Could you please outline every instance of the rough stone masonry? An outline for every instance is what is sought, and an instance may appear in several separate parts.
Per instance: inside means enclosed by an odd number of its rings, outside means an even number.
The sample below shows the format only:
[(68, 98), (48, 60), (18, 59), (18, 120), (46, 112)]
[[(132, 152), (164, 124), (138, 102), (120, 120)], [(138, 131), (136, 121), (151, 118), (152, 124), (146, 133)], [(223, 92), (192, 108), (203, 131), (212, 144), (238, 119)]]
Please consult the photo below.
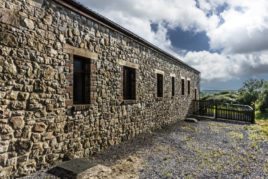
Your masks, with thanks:
[[(37, 170), (44, 169), (64, 160), (87, 157), (108, 147), (163, 126), (174, 123), (178, 120), (183, 120), (187, 114), (191, 101), (198, 96), (199, 88), (199, 72), (147, 42), (141, 38), (73, 1), (55, 0), (0, 0), (0, 178), (17, 177), (27, 175)], [(77, 87), (73, 86), (73, 62), (74, 55), (87, 58), (90, 64), (90, 103), (85, 105), (73, 105), (73, 90)], [(135, 68), (136, 72), (136, 99), (129, 101), (123, 99), (122, 71), (124, 66)], [(157, 73), (163, 74), (163, 97), (157, 97)], [(175, 93), (172, 97), (172, 76), (175, 80)], [(185, 94), (182, 96), (182, 79), (185, 79)], [(187, 93), (187, 81), (190, 81), (190, 94)]]

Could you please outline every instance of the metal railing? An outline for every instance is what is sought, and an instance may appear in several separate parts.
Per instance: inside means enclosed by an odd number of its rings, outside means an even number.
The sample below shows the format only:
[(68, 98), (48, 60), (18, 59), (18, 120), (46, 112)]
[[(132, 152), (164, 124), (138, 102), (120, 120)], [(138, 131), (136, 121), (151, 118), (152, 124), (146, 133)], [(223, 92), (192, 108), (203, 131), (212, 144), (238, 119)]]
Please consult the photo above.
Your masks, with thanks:
[(255, 108), (247, 105), (233, 104), (223, 103), (215, 101), (210, 100), (210, 101), (197, 100), (193, 100), (191, 105), (190, 114), (195, 115), (209, 117), (213, 117), (216, 119), (225, 119), (238, 121), (242, 121), (246, 122), (255, 123)]

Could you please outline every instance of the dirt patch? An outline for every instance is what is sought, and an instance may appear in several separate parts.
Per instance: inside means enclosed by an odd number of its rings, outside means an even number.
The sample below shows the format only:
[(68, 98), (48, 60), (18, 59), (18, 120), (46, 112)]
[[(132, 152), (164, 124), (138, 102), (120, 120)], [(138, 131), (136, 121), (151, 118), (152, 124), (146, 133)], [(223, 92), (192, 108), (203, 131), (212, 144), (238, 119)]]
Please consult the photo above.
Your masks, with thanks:
[(139, 170), (142, 168), (143, 162), (140, 158), (132, 156), (131, 156), (126, 159), (117, 161), (113, 166), (109, 167), (102, 165), (98, 165), (93, 167), (87, 171), (88, 175), (83, 178), (86, 179), (127, 179), (125, 178), (138, 179), (139, 177)]

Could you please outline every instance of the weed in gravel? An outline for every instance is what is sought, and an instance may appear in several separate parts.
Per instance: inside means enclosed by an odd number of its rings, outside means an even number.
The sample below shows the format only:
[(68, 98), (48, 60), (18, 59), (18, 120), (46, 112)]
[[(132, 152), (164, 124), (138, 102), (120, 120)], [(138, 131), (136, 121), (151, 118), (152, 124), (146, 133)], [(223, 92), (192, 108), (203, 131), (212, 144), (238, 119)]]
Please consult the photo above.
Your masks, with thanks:
[(164, 176), (167, 178), (173, 178), (173, 174), (172, 173), (167, 171), (167, 172), (164, 173)]
[(209, 122), (208, 125), (212, 127), (224, 127), (225, 129), (226, 125), (225, 123), (219, 123), (217, 122), (213, 123)]
[(263, 169), (266, 174), (268, 174), (268, 161), (267, 159), (264, 165)]
[(188, 125), (187, 126), (183, 126), (180, 128), (184, 131), (188, 131), (186, 132), (190, 131), (194, 132), (196, 129), (194, 126)]
[(209, 129), (212, 133), (217, 134), (221, 133), (220, 132), (220, 129), (216, 127), (210, 127)]
[(227, 134), (231, 137), (230, 138), (237, 140), (242, 140), (244, 136), (243, 135), (241, 132), (233, 131), (232, 131)]
[(254, 141), (254, 142), (251, 143), (250, 146), (252, 150), (259, 151), (260, 149), (259, 142)]
[(268, 140), (268, 121), (267, 120), (263, 120), (261, 121), (257, 121), (257, 123), (261, 128), (261, 130), (263, 133), (263, 135), (264, 133), (267, 138)]
[(257, 124), (251, 126), (247, 126), (243, 128), (249, 132), (249, 139), (253, 141), (259, 141), (268, 140), (268, 121), (257, 121)]
[(265, 140), (265, 137), (262, 131), (261, 132), (261, 127), (259, 126), (253, 126), (248, 130), (249, 132), (249, 139), (252, 141), (261, 141)]

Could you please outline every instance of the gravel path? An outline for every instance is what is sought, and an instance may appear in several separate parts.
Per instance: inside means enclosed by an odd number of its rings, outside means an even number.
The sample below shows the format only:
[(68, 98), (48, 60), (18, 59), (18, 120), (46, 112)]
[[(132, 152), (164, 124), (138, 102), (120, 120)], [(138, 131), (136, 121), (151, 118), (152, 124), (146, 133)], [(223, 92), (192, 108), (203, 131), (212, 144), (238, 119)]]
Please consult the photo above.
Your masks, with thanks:
[(244, 125), (231, 124), (208, 121), (202, 121), (195, 124), (182, 122), (172, 128), (169, 133), (161, 133), (156, 137), (154, 139), (154, 147), (148, 149), (144, 151), (141, 156), (144, 159), (145, 163), (143, 170), (140, 174), (140, 178), (268, 178), (268, 143), (259, 132), (255, 128)]
[[(90, 159), (102, 164), (92, 170), (92, 174), (89, 178), (140, 178), (144, 179), (165, 178), (268, 178), (268, 142), (262, 133), (258, 130), (258, 126), (235, 124), (211, 121), (200, 121), (197, 123), (189, 123), (182, 121), (170, 127), (169, 127), (145, 136), (141, 136), (131, 141), (126, 142), (122, 145), (116, 146)], [(45, 176), (45, 175), (40, 173), (34, 177)]]

